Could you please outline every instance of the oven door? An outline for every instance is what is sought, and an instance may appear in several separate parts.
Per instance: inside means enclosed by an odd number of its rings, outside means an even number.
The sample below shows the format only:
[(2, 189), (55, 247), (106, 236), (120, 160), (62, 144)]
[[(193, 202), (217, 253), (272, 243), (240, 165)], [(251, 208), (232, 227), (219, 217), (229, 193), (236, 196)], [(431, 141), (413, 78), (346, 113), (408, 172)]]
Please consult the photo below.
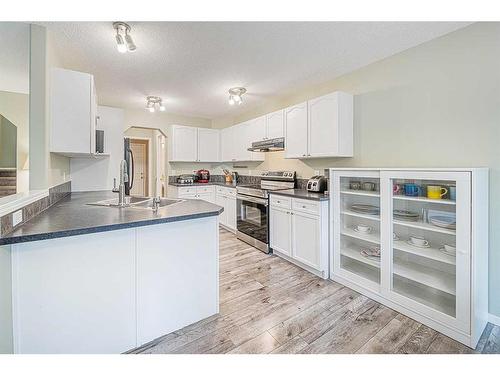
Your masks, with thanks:
[(237, 197), (237, 231), (238, 237), (263, 251), (268, 252), (268, 200), (261, 198), (247, 196), (238, 194)]

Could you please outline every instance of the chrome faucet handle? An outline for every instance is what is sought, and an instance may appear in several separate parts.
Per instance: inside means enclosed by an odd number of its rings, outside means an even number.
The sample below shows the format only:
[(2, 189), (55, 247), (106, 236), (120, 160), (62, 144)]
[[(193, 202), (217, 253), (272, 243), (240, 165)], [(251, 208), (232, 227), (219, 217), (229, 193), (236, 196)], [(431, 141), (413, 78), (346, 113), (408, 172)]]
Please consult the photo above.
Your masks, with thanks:
[(161, 198), (159, 197), (154, 197), (153, 200), (153, 210), (156, 211), (157, 211), (161, 202)]

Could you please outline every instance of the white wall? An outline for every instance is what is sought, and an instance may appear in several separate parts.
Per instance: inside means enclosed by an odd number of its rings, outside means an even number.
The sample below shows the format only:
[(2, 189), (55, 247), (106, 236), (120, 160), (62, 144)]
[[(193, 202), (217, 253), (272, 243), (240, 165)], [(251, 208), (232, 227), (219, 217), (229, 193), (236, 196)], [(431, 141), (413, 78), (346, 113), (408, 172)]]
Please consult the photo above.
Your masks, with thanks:
[(109, 190), (113, 189), (113, 178), (117, 178), (117, 185), (119, 182), (119, 167), (124, 154), (123, 147), (123, 136), (124, 110), (112, 107), (98, 106), (97, 114), (100, 118), (97, 129), (104, 130), (105, 134), (104, 145), (104, 152), (110, 154), (110, 157), (88, 158), (70, 158), (70, 169), (72, 181), (72, 191), (86, 191)]

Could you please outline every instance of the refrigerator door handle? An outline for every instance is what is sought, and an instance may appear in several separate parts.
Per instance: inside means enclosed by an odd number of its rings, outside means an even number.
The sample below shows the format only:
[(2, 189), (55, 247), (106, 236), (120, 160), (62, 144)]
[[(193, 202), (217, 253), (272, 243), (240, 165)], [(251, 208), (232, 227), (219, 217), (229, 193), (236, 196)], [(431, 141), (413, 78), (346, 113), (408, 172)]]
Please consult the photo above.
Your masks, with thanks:
[(133, 153), (131, 149), (128, 149), (129, 154), (130, 152), (131, 160), (131, 176), (129, 176), (130, 184), (129, 183), (129, 187), (130, 191), (133, 187), (134, 179), (134, 168), (135, 170), (134, 162), (134, 158)]

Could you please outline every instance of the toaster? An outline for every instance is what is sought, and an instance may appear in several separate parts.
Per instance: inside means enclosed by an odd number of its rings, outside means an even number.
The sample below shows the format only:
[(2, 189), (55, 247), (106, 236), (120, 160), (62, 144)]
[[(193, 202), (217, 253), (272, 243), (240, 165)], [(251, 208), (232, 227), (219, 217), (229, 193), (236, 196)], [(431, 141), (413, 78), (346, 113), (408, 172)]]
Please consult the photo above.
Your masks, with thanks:
[(326, 177), (321, 175), (317, 175), (310, 178), (307, 183), (307, 188), (306, 186), (307, 191), (324, 193), (323, 192), (328, 189), (327, 188), (327, 179)]

